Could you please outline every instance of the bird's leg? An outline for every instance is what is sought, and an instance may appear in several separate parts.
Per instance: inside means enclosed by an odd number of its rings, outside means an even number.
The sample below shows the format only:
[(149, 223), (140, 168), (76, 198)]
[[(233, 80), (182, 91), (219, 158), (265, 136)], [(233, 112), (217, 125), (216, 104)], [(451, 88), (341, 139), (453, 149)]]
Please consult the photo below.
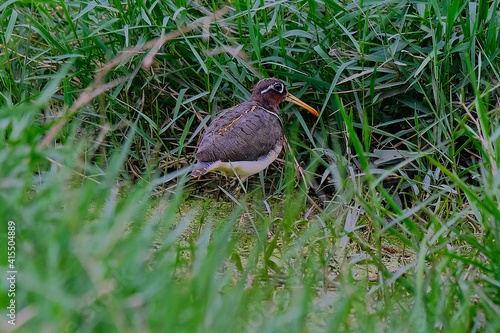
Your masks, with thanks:
[(248, 183), (246, 183), (244, 182), (248, 179), (246, 177), (242, 177), (240, 178), (236, 178), (237, 184), (237, 186), (235, 190), (235, 196), (238, 200), (241, 194), (241, 191), (242, 189), (245, 194), (247, 193), (247, 189)]
[(242, 188), (241, 184), (238, 184), (237, 188), (236, 189), (235, 198), (238, 199), (240, 198), (241, 192), (241, 188)]
[[(216, 197), (216, 202), (218, 202), (220, 198), (221, 191), (221, 187), (223, 184), (222, 177), (219, 177), (218, 182), (218, 189)], [(224, 172), (222, 172), (224, 179), (224, 186), (226, 186), (229, 180), (227, 174)]]
[(218, 181), (219, 185), (218, 183), (218, 188), (215, 200), (215, 202), (218, 202), (220, 198), (221, 188), (220, 190), (221, 186), (220, 187), (221, 183), (221, 180), (220, 177)]
[(231, 188), (236, 187), (239, 183), (239, 182), (238, 178), (233, 178), (229, 183), (229, 188)]
[[(240, 193), (243, 186), (243, 182), (247, 179), (246, 177), (242, 177), (238, 176), (235, 172), (235, 177), (231, 179), (230, 183), (229, 184), (229, 188), (231, 189), (231, 193), (237, 198), (239, 198)], [(245, 194), (246, 193), (246, 189), (244, 189)]]
[(233, 181), (231, 177), (232, 175), (225, 172), (223, 172), (224, 174), (225, 182), (224, 187), (227, 188), (229, 184), (229, 187), (231, 187), (233, 183)]

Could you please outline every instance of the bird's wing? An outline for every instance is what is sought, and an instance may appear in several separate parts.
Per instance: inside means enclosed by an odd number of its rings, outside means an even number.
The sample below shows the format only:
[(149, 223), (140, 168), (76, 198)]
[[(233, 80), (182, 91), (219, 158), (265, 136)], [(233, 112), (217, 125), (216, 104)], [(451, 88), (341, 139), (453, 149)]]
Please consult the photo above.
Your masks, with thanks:
[(224, 111), (212, 121), (202, 139), (196, 155), (198, 160), (202, 162), (211, 162), (220, 160), (224, 162), (235, 161), (254, 161), (268, 154), (271, 150), (275, 149), (277, 144), (281, 144), (283, 137), (282, 121), (277, 114), (251, 102), (246, 102)]

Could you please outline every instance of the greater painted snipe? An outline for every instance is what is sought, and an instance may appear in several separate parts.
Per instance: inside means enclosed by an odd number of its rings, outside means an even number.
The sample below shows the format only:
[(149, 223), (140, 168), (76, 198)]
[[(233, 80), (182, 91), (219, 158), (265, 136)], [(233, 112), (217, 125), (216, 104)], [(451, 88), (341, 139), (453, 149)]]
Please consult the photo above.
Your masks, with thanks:
[(279, 104), (284, 101), (289, 101), (304, 108), (315, 115), (320, 116), (316, 110), (288, 92), (283, 82), (273, 78), (260, 80), (253, 89), (251, 98), (247, 101), (225, 110), (214, 119), (208, 127), (197, 150), (196, 157), (198, 161), (191, 174), (195, 177), (199, 177), (209, 172), (217, 170), (224, 172), (228, 175), (233, 175), (235, 171), (242, 181), (251, 175), (260, 172), (273, 162), (278, 156), (282, 149), (284, 138), (283, 120), (278, 109)]

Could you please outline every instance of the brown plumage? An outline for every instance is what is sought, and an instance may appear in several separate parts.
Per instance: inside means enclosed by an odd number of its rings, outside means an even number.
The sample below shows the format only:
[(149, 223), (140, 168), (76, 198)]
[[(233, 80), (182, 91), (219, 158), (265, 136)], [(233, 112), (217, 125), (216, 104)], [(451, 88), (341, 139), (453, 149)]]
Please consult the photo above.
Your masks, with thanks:
[(219, 170), (229, 174), (234, 174), (234, 170), (243, 181), (247, 177), (264, 169), (275, 160), (281, 150), (284, 138), (283, 121), (279, 113), (278, 107), (280, 103), (286, 100), (303, 107), (315, 115), (319, 116), (317, 111), (287, 92), (284, 84), (275, 78), (260, 80), (253, 89), (251, 98), (247, 101), (225, 110), (214, 119), (208, 127), (201, 141), (196, 154), (198, 161), (192, 172), (193, 176), (198, 177), (210, 171)]

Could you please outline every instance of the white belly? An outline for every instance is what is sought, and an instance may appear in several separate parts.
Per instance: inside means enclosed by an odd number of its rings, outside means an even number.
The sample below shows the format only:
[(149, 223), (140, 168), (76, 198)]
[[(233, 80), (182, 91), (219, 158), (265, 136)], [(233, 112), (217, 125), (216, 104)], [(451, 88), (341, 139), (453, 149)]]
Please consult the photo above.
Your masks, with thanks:
[(207, 171), (208, 172), (216, 170), (220, 170), (228, 175), (234, 175), (234, 170), (242, 180), (246, 179), (249, 176), (259, 172), (263, 170), (275, 160), (278, 156), (281, 151), (282, 147), (281, 141), (267, 156), (259, 158), (259, 160), (255, 161), (244, 161), (226, 162), (218, 161), (210, 165)]

